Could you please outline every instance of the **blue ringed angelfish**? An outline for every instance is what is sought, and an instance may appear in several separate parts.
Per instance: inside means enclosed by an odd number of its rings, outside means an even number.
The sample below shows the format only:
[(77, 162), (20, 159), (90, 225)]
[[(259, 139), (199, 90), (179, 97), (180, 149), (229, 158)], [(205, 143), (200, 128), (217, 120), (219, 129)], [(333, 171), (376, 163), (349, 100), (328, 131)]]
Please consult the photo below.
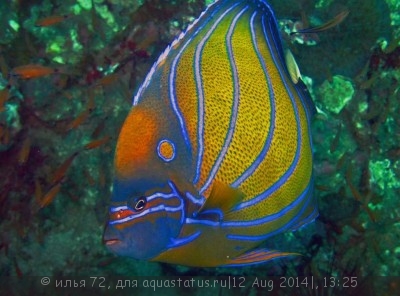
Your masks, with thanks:
[(225, 266), (237, 266), (260, 263), (277, 258), (296, 254), (257, 247), (263, 242), (276, 234), (294, 230), (314, 220), (317, 215), (316, 203), (313, 198), (312, 147), (310, 132), (310, 122), (314, 111), (314, 107), (294, 60), (289, 51), (284, 52), (274, 13), (265, 0), (220, 0), (208, 6), (198, 19), (167, 48), (154, 65), (134, 98), (133, 106), (120, 132), (115, 155), (115, 175), (108, 222), (104, 235), (104, 242), (109, 249), (117, 254), (139, 259), (202, 267)]

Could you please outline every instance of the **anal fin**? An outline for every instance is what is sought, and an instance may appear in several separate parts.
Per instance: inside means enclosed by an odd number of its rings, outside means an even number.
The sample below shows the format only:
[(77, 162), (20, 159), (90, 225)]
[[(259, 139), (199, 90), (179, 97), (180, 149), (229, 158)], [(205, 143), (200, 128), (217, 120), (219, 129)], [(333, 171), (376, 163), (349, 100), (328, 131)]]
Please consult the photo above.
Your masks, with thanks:
[(286, 252), (280, 252), (275, 250), (261, 249), (257, 249), (252, 251), (250, 251), (235, 258), (227, 260), (227, 264), (223, 265), (224, 267), (228, 267), (243, 266), (264, 263), (267, 261), (279, 258), (287, 257), (292, 256), (298, 256), (302, 255), (298, 253)]

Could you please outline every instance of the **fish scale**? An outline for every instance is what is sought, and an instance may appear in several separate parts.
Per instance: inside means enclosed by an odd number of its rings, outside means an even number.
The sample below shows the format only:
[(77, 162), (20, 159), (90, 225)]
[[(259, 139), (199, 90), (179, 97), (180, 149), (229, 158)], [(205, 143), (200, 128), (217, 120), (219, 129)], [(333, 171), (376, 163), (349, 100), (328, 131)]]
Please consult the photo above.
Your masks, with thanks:
[(133, 107), (120, 132), (115, 158), (115, 176), (111, 200), (110, 219), (104, 235), (105, 244), (115, 253), (136, 258), (194, 266), (236, 266), (260, 263), (276, 258), (290, 256), (296, 253), (255, 248), (260, 244), (278, 233), (294, 230), (316, 219), (317, 211), (313, 197), (312, 155), (310, 129), (310, 122), (314, 108), (304, 83), (297, 77), (292, 81), (288, 68), (296, 67), (293, 57), (286, 62), (274, 14), (266, 1), (222, 0), (214, 3), (163, 53), (150, 71), (135, 97)]

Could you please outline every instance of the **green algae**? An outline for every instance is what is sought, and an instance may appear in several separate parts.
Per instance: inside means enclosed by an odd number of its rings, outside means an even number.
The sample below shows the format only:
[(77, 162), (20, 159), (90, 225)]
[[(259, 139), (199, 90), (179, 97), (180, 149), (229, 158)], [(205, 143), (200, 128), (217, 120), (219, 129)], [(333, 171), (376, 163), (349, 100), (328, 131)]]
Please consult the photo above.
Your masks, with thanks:
[(321, 104), (319, 107), (334, 113), (334, 114), (338, 114), (347, 104), (352, 98), (354, 94), (354, 88), (351, 79), (341, 76), (337, 75), (332, 77), (332, 82), (326, 80), (322, 84), (318, 89), (319, 96), (321, 97)]

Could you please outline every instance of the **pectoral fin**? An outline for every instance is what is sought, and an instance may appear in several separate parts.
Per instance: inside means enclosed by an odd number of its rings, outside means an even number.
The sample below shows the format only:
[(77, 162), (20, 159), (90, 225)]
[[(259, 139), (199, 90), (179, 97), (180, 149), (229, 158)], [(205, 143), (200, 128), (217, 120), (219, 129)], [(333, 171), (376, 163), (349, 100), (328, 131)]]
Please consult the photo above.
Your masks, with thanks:
[(274, 250), (262, 249), (258, 249), (246, 253), (232, 259), (228, 259), (224, 266), (228, 267), (243, 266), (263, 263), (270, 260), (280, 258), (291, 256), (299, 256), (302, 254), (296, 253), (285, 252), (281, 252)]
[(236, 188), (232, 188), (232, 187), (222, 182), (218, 181), (214, 181), (214, 183), (210, 195), (204, 204), (201, 208), (198, 214), (211, 210), (219, 209), (224, 214), (228, 213), (232, 208), (242, 201), (245, 195), (240, 190)]
[(300, 78), (301, 80), (301, 74), (298, 66), (293, 55), (290, 50), (286, 50), (285, 54), (285, 58), (288, 70), (293, 83), (297, 84), (299, 80)]

